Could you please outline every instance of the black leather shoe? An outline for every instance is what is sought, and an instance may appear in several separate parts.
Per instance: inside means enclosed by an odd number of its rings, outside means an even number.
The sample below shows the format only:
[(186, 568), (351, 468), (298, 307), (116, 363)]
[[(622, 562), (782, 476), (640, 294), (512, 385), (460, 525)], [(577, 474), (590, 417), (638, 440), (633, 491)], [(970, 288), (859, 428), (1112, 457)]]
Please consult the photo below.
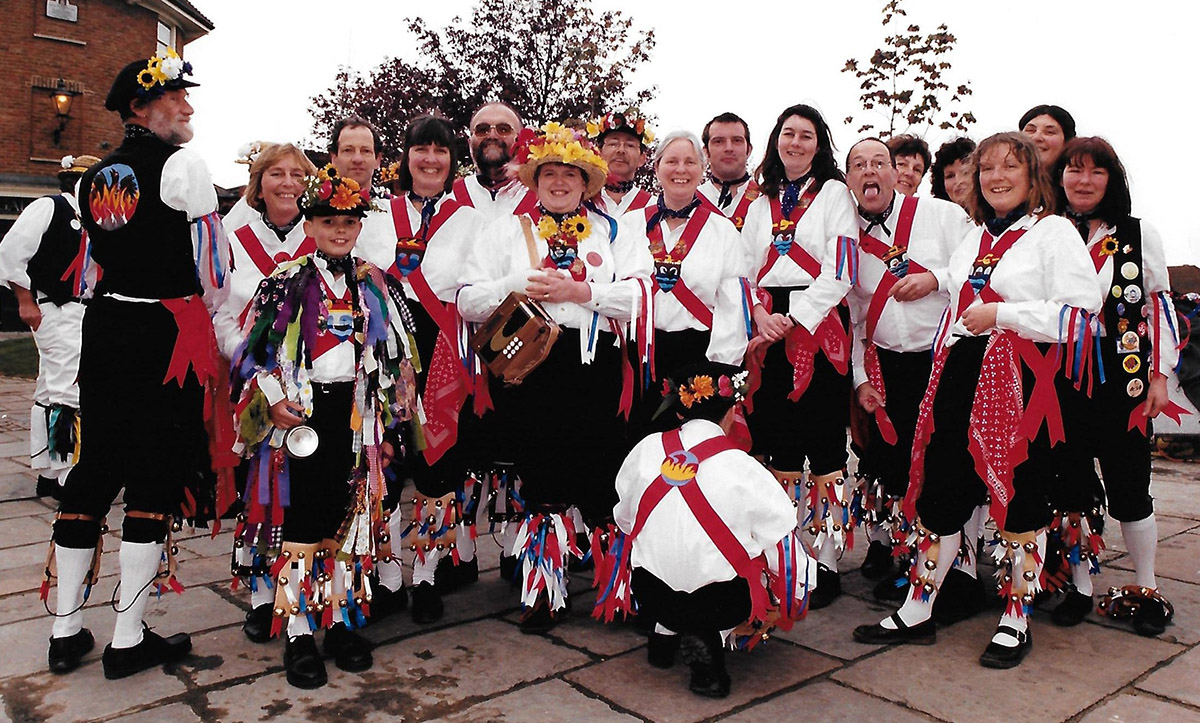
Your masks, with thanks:
[(105, 678), (112, 680), (123, 678), (160, 665), (178, 660), (187, 654), (191, 649), (190, 636), (183, 632), (164, 638), (146, 628), (143, 632), (143, 640), (137, 645), (130, 648), (113, 648), (110, 644), (105, 647), (102, 657)]
[(456, 585), (460, 588), (471, 584), (477, 581), (479, 576), (478, 565), (478, 558), (474, 558), (465, 562), (461, 561), (455, 568)]
[(457, 588), (457, 577), (455, 571), (455, 566), (451, 557), (447, 554), (442, 556), (438, 561), (435, 571), (435, 580), (434, 585), (439, 593), (444, 595), (454, 592)]
[(56, 673), (67, 673), (78, 667), (83, 656), (92, 650), (94, 646), (94, 637), (87, 628), (81, 628), (76, 634), (62, 638), (49, 638), (48, 662), (50, 671)]
[(932, 611), (933, 619), (939, 626), (948, 626), (970, 618), (982, 611), (985, 603), (985, 595), (982, 582), (957, 568), (950, 570), (941, 585), (934, 602)]
[(428, 625), (440, 620), (444, 612), (444, 605), (435, 585), (423, 582), (412, 589), (412, 601), (411, 612), (413, 621), (420, 625)]
[(556, 615), (550, 610), (549, 605), (544, 595), (537, 602), (533, 608), (522, 615), (519, 626), (520, 632), (524, 634), (543, 634), (549, 632), (558, 622)]
[(359, 672), (371, 669), (373, 662), (370, 643), (355, 633), (350, 631), (342, 622), (334, 625), (326, 631), (323, 642), (324, 651), (334, 657), (335, 665), (340, 669), (347, 672)]
[(998, 633), (1005, 632), (1019, 640), (1018, 645), (1011, 647), (1005, 646), (991, 641), (980, 658), (981, 666), (997, 669), (1008, 669), (1018, 666), (1026, 656), (1032, 647), (1031, 631), (1019, 632), (1015, 629), (1006, 625), (1002, 625), (997, 628)]
[(1093, 604), (1092, 596), (1079, 593), (1076, 589), (1070, 588), (1067, 592), (1063, 601), (1052, 611), (1051, 620), (1056, 626), (1069, 627), (1077, 625), (1086, 617)]
[(894, 563), (891, 548), (878, 541), (872, 541), (869, 546), (860, 570), (866, 579), (877, 580), (882, 579), (892, 570)]
[(691, 676), (688, 689), (700, 696), (714, 698), (723, 698), (728, 696), (730, 691), (730, 679), (726, 671), (724, 661), (724, 652), (719, 635), (714, 632), (702, 635), (690, 634), (683, 634), (679, 643), (681, 656), (691, 669)]
[(668, 669), (674, 666), (676, 653), (679, 647), (679, 636), (653, 633), (649, 634), (647, 651), (649, 664), (659, 669)]
[(285, 645), (284, 660), (287, 682), (294, 687), (304, 689), (314, 689), (324, 686), (328, 680), (324, 663), (318, 650), (314, 638), (310, 633), (290, 639)]
[(518, 565), (516, 557), (501, 554), (499, 562), (499, 575), (501, 579), (511, 583), (517, 582)]
[(1168, 616), (1164, 606), (1159, 600), (1148, 598), (1142, 601), (1133, 615), (1131, 620), (1133, 628), (1138, 634), (1149, 637), (1157, 636), (1164, 632), (1168, 621)]
[(398, 591), (393, 591), (380, 584), (373, 586), (369, 622), (377, 622), (396, 612), (405, 610), (408, 606), (408, 593), (402, 586)]
[(881, 624), (865, 625), (856, 627), (853, 632), (853, 637), (857, 642), (869, 644), (891, 644), (895, 643), (919, 645), (933, 645), (936, 641), (936, 626), (932, 618), (912, 626), (906, 625), (898, 614), (894, 614), (889, 618), (896, 627), (892, 629), (885, 628)]
[(273, 620), (273, 606), (269, 602), (254, 608), (246, 614), (242, 629), (246, 637), (254, 643), (267, 643), (271, 637), (271, 628)]
[(910, 593), (910, 585), (907, 571), (895, 576), (889, 576), (877, 583), (871, 592), (873, 596), (877, 601), (895, 603), (904, 601)]
[(809, 610), (821, 609), (829, 605), (841, 594), (840, 575), (822, 564), (818, 564), (816, 589), (811, 593), (809, 601)]

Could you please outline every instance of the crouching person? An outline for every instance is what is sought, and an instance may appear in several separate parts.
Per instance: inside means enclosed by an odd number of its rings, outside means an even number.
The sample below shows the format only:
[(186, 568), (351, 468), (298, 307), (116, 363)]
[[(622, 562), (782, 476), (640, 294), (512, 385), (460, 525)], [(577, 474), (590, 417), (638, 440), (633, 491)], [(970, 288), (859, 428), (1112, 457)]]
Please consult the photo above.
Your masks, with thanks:
[(610, 544), (608, 556), (597, 564), (600, 589), (595, 616), (608, 618), (628, 610), (631, 591), (639, 613), (656, 621), (649, 645), (649, 662), (656, 667), (671, 667), (678, 649), (692, 670), (690, 690), (705, 697), (725, 697), (731, 684), (724, 663), (724, 646), (751, 647), (774, 626), (786, 628), (805, 611), (808, 590), (815, 585), (816, 567), (798, 538), (794, 506), (773, 475), (729, 439), (736, 405), (745, 398), (748, 373), (734, 366), (705, 361), (676, 373), (666, 384), (667, 395), (660, 412), (674, 412), (684, 421), (680, 428), (646, 437), (629, 453), (617, 477), (618, 502), (613, 513), (620, 533)]
[(308, 178), (299, 203), (307, 235), (315, 239), (317, 252), (280, 266), (260, 287), (248, 337), (235, 355), (233, 373), (238, 433), (250, 466), (245, 495), (247, 515), (235, 534), (243, 545), (266, 551), (275, 561), (271, 570), (275, 592), (272, 634), (287, 633), (284, 661), (288, 683), (301, 689), (324, 686), (328, 675), (312, 634), (324, 627), (324, 647), (342, 671), (366, 671), (373, 663), (369, 644), (351, 630), (364, 624), (372, 596), (368, 575), (375, 556), (388, 557), (390, 544), (381, 504), (385, 489), (381, 473), (396, 452), (398, 423), (410, 419), (415, 397), (411, 320), (404, 307), (402, 290), (375, 266), (350, 256), (371, 203), (368, 191), (329, 167)]

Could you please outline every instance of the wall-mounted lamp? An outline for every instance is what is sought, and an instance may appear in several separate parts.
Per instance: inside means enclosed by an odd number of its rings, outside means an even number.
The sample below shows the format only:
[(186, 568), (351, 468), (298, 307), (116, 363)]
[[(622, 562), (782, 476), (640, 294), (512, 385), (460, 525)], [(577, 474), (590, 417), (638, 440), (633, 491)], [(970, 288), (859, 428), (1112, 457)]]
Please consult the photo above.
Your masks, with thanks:
[(52, 98), (56, 116), (60, 122), (53, 132), (53, 141), (55, 146), (59, 145), (63, 133), (70, 118), (70, 112), (75, 96), (82, 94), (68, 87), (63, 79), (59, 78), (53, 91)]

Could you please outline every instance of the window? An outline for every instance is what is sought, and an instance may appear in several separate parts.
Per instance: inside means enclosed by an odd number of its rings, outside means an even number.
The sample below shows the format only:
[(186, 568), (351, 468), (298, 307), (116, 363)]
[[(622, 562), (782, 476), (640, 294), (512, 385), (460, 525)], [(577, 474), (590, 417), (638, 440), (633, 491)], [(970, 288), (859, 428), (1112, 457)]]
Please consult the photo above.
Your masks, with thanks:
[(175, 28), (159, 20), (157, 24), (157, 53), (160, 55), (164, 54), (168, 48), (175, 49)]

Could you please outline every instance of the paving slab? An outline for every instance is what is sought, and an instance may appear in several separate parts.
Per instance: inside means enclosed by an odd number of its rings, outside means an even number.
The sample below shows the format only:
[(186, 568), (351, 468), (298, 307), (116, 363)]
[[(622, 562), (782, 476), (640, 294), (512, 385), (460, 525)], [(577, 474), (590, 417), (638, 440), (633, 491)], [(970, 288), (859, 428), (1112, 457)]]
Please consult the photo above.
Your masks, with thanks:
[(4, 550), (0, 557), (6, 557), (11, 549), (33, 544), (42, 546), (44, 556), (52, 532), (51, 515), (32, 515), (7, 519), (3, 525), (4, 533), (0, 541), (0, 549)]
[[(1191, 646), (1200, 643), (1200, 585), (1159, 577), (1159, 590), (1174, 605), (1176, 613), (1172, 622), (1157, 639)], [(1103, 566), (1100, 573), (1093, 577), (1094, 601), (1098, 603), (1101, 595), (1107, 592), (1110, 586), (1120, 586), (1134, 583), (1134, 573), (1109, 566)], [(1129, 619), (1117, 620), (1099, 615), (1094, 609), (1085, 618), (1085, 624), (1092, 624), (1132, 633)]]
[(13, 718), (19, 721), (75, 722), (82, 720), (100, 720), (127, 712), (137, 712), (162, 701), (165, 707), (187, 692), (184, 684), (176, 675), (162, 673), (160, 669), (152, 669), (119, 681), (109, 681), (104, 679), (99, 657), (68, 674), (56, 676), (46, 671), (0, 683), (0, 691)]
[(727, 653), (726, 664), (732, 681), (730, 697), (719, 700), (698, 697), (688, 690), (689, 669), (680, 662), (668, 670), (661, 670), (648, 665), (644, 652), (636, 650), (568, 674), (565, 679), (626, 710), (658, 723), (697, 721), (726, 713), (753, 700), (764, 697), (822, 674), (836, 667), (836, 663), (825, 657), (786, 643), (769, 646), (761, 646), (752, 651)]
[(889, 723), (923, 723), (932, 719), (920, 712), (907, 709), (888, 701), (873, 697), (830, 681), (819, 681), (792, 692), (757, 703), (738, 713), (722, 719), (731, 723), (759, 723), (763, 721), (785, 721), (817, 718), (813, 711), (844, 711), (846, 716), (838, 716), (860, 721), (885, 721)]
[[(893, 613), (896, 607), (865, 600), (845, 594), (828, 607), (808, 613), (805, 619), (796, 622), (790, 631), (774, 632), (771, 637), (791, 642), (818, 652), (844, 660), (856, 659), (873, 653), (884, 646), (861, 644), (854, 642), (851, 635), (854, 628), (865, 620), (875, 622)], [(856, 573), (847, 577), (863, 577)]]
[[(1034, 649), (1018, 668), (1000, 671), (983, 668), (977, 661), (995, 629), (996, 617), (983, 615), (939, 630), (937, 646), (897, 646), (869, 658), (855, 662), (832, 675), (833, 679), (860, 690), (949, 721), (1031, 721), (1066, 720), (1121, 688), (1162, 661), (1184, 649), (1180, 646), (1151, 639), (1132, 646), (1128, 634), (1094, 625), (1086, 629), (1054, 627), (1040, 614), (1033, 621)], [(1015, 699), (1038, 702), (1034, 705), (997, 705), (997, 690), (1021, 692)], [(1103, 659), (1103, 666), (1091, 663)]]
[[(1186, 532), (1168, 538), (1159, 542), (1155, 559), (1155, 575), (1160, 578), (1169, 578), (1190, 583), (1200, 578), (1200, 533)], [(1133, 560), (1127, 554), (1112, 561), (1114, 567), (1126, 570), (1133, 570)]]
[(57, 502), (50, 498), (37, 498), (33, 499), (7, 499), (0, 502), (0, 521), (19, 517), (52, 513), (57, 509)]
[[(1200, 522), (1194, 519), (1156, 512), (1156, 520), (1158, 532), (1158, 537), (1160, 541), (1188, 531), (1200, 530)], [(1110, 516), (1106, 518), (1104, 538), (1107, 552), (1122, 554), (1127, 552), (1120, 530), (1120, 523)]]
[(1200, 677), (1200, 648), (1195, 648), (1157, 670), (1136, 684), (1137, 688), (1194, 706), (1200, 707), (1200, 686), (1196, 685)]
[(237, 624), (193, 635), (193, 653), (178, 665), (179, 670), (190, 679), (196, 687), (209, 688), (233, 681), (248, 680), (277, 673), (283, 669), (282, 661), (284, 645), (282, 640), (276, 639), (268, 643), (258, 644), (249, 641), (241, 631), (241, 618)]
[(617, 723), (625, 721), (640, 721), (635, 717), (615, 710), (603, 701), (588, 696), (561, 680), (550, 680), (477, 704), (449, 717), (431, 719), (456, 723), (474, 723), (480, 721), (544, 721), (561, 720), (586, 721), (600, 723)]
[(1114, 697), (1087, 713), (1080, 719), (1081, 723), (1200, 723), (1200, 710), (1161, 700), (1147, 695), (1123, 694)]

